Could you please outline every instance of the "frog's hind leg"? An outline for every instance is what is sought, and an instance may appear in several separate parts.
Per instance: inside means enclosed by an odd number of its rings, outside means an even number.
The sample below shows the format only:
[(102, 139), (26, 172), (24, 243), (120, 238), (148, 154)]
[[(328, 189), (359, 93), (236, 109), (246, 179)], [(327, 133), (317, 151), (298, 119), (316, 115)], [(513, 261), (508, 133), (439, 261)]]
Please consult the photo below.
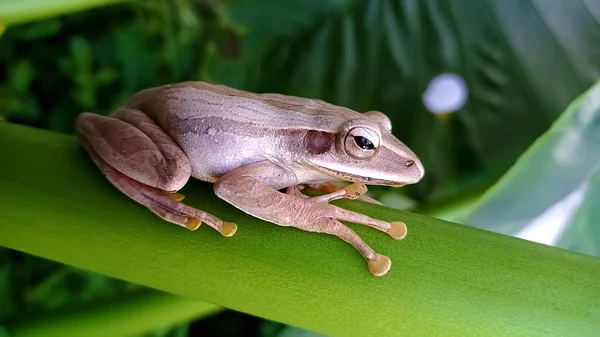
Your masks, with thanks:
[(192, 230), (197, 229), (203, 222), (216, 229), (224, 236), (232, 236), (237, 228), (235, 224), (225, 222), (210, 214), (181, 203), (183, 196), (176, 192), (184, 186), (191, 174), (191, 167), (186, 155), (170, 137), (155, 123), (140, 110), (121, 108), (110, 117), (87, 113), (83, 113), (77, 118), (76, 129), (83, 146), (109, 181), (122, 192), (137, 202), (145, 206), (165, 220)]

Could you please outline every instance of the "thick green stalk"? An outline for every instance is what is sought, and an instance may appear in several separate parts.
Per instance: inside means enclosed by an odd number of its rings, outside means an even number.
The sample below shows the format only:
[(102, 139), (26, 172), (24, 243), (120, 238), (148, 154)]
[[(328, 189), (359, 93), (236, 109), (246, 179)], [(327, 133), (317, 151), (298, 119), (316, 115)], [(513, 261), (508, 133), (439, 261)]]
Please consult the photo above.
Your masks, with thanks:
[(8, 26), (46, 19), (57, 16), (89, 9), (96, 7), (106, 6), (111, 4), (131, 0), (58, 0), (54, 1), (42, 0), (0, 0), (0, 26)]
[(186, 202), (240, 225), (235, 237), (225, 238), (205, 225), (194, 233), (164, 222), (147, 210), (128, 199), (109, 184), (80, 147), (74, 137), (0, 122), (0, 245), (122, 279), (334, 336), (596, 336), (600, 334), (600, 259), (415, 214), (359, 202), (346, 201), (337, 204), (386, 220), (405, 220), (410, 234), (402, 241), (394, 241), (385, 234), (360, 226), (352, 226), (376, 250), (392, 258), (392, 271), (381, 279), (367, 273), (365, 262), (353, 248), (335, 237), (275, 226), (250, 217), (216, 198), (208, 184), (194, 182), (185, 188)]
[(7, 329), (11, 337), (44, 337), (48, 336), (75, 337), (99, 337), (112, 336), (116, 337), (137, 335), (213, 314), (222, 310), (220, 307), (193, 299), (186, 298), (152, 290), (145, 290), (125, 295), (121, 298), (108, 302), (101, 302), (51, 313), (46, 316), (31, 316), (21, 321), (10, 324)]

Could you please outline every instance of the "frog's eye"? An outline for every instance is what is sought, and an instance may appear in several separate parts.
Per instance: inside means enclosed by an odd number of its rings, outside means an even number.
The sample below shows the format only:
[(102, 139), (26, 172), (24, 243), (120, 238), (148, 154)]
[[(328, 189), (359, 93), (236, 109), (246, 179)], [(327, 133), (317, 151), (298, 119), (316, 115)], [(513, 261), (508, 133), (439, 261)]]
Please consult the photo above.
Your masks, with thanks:
[(354, 136), (354, 140), (357, 146), (364, 150), (372, 150), (375, 148), (373, 144), (370, 140), (365, 137), (361, 136)]
[(364, 127), (356, 127), (348, 131), (344, 142), (345, 150), (350, 156), (357, 158), (367, 158), (373, 155), (378, 147), (380, 142), (378, 133), (374, 130)]

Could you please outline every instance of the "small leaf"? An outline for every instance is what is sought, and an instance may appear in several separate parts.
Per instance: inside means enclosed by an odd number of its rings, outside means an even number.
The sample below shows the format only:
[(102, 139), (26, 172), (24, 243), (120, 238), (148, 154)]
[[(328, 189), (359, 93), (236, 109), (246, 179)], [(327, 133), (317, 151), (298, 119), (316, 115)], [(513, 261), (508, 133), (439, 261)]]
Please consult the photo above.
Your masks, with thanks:
[(92, 50), (87, 40), (80, 36), (75, 36), (70, 40), (70, 44), (71, 52), (73, 56), (79, 70), (87, 70), (91, 67), (92, 61)]
[(32, 65), (30, 59), (24, 59), (19, 61), (10, 68), (10, 72), (9, 77), (11, 86), (17, 91), (23, 94), (27, 92), (32, 81), (34, 73)]
[(105, 85), (109, 84), (115, 81), (119, 78), (119, 74), (118, 73), (115, 69), (111, 68), (101, 68), (96, 74), (96, 80), (98, 84), (102, 86)]
[(0, 322), (5, 321), (9, 317), (13, 316), (16, 312), (15, 297), (16, 294), (13, 290), (12, 274), (13, 268), (13, 264), (8, 261), (0, 261), (0, 300)]
[(18, 33), (18, 37), (25, 40), (29, 40), (40, 39), (55, 35), (59, 33), (62, 27), (62, 22), (58, 19), (42, 20), (26, 26)]

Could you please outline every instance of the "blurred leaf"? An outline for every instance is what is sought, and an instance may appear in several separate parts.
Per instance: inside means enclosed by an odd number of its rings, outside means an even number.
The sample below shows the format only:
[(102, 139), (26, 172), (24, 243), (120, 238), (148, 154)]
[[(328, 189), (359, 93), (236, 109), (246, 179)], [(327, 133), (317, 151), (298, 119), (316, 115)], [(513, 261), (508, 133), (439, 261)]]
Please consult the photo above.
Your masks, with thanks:
[(268, 320), (263, 320), (260, 325), (260, 331), (259, 336), (262, 337), (275, 337), (279, 336), (280, 333), (288, 328), (287, 326), (281, 323)]
[(103, 68), (98, 71), (97, 75), (97, 80), (99, 84), (103, 86), (111, 83), (117, 79), (119, 75), (114, 69), (110, 68)]
[(387, 206), (399, 209), (411, 210), (415, 208), (416, 204), (417, 204), (415, 200), (405, 195), (400, 194), (396, 191), (387, 189), (389, 190), (385, 191), (386, 192), (381, 191), (377, 194), (371, 193), (375, 199)]
[(326, 335), (321, 334), (298, 328), (294, 327), (290, 327), (286, 329), (282, 332), (282, 333), (277, 336), (279, 337), (326, 337)]
[(156, 334), (149, 333), (148, 336), (185, 336), (186, 328), (178, 328), (173, 334), (172, 325), (211, 315), (223, 309), (214, 305), (153, 290), (144, 289), (139, 291), (106, 300), (100, 300), (80, 305), (35, 315), (27, 315), (18, 320), (14, 320), (6, 325), (11, 337), (43, 337), (47, 336), (76, 337), (132, 336), (158, 330)]
[(17, 91), (23, 93), (28, 90), (32, 80), (33, 76), (33, 70), (30, 59), (23, 59), (16, 63), (12, 68), (9, 75), (10, 81), (11, 86)]
[(95, 99), (96, 83), (93, 71), (93, 60), (92, 49), (87, 40), (80, 36), (76, 36), (71, 39), (71, 45), (72, 63), (68, 64), (66, 71), (71, 71), (75, 82), (75, 88), (72, 93), (72, 97), (83, 109), (88, 109), (96, 105)]
[[(409, 145), (423, 159), (427, 172), (424, 181), (411, 188), (423, 197), (456, 199), (456, 191), (464, 191), (467, 186), (457, 187), (457, 179), (464, 181), (482, 169), (490, 173), (484, 185), (501, 175), (534, 140), (545, 131), (572, 99), (595, 81), (600, 73), (600, 27), (597, 23), (600, 7), (593, 1), (488, 0), (476, 2), (464, 0), (450, 1), (333, 0), (317, 1), (270, 0), (230, 2), (229, 16), (245, 30), (243, 56), (236, 61), (216, 59), (210, 77), (218, 82), (261, 92), (276, 92), (323, 99), (361, 111), (380, 110), (392, 117), (395, 134)], [(434, 116), (423, 106), (422, 97), (433, 77), (449, 72), (461, 75), (468, 85), (469, 99), (461, 110), (444, 118)]]
[(408, 335), (413, 336), (454, 335), (467, 336), (524, 334), (530, 336), (564, 335), (593, 336), (600, 333), (600, 315), (596, 301), (600, 294), (600, 259), (398, 210), (354, 201), (334, 202), (340, 206), (384, 220), (402, 220), (409, 224), (409, 235), (401, 242), (365, 226), (351, 226), (375, 249), (391, 258), (395, 266), (385, 277), (376, 278), (369, 274), (361, 255), (346, 243), (334, 237), (269, 224), (247, 215), (217, 198), (210, 184), (190, 182), (182, 192), (186, 195), (186, 203), (239, 224), (240, 228), (234, 237), (226, 238), (205, 226), (195, 233), (167, 223), (123, 195), (107, 181), (85, 154), (75, 137), (0, 122), (0, 155), (3, 159), (0, 202), (0, 245), (176, 294), (202, 300), (232, 309), (329, 335), (363, 336), (374, 335)]
[(62, 0), (58, 1), (36, 0), (0, 0), (0, 25), (13, 25), (50, 18), (68, 13), (80, 11), (100, 6), (104, 6), (115, 3), (126, 1), (127, 0)]
[(55, 308), (69, 302), (71, 296), (72, 290), (67, 288), (67, 284), (64, 283), (69, 270), (63, 266), (54, 272), (50, 274), (40, 283), (34, 286), (25, 293), (25, 301), (33, 306), (39, 306), (50, 309)]
[[(277, 48), (276, 43), (282, 38), (292, 38), (296, 35), (312, 30), (315, 25), (321, 22), (327, 22), (328, 15), (335, 13), (356, 2), (352, 0), (315, 0), (295, 1), (291, 0), (267, 1), (240, 0), (230, 3), (227, 7), (227, 12), (230, 19), (242, 33), (242, 54), (240, 58), (233, 60), (225, 58), (215, 59), (210, 68), (210, 80), (238, 88), (252, 89), (258, 87), (263, 81), (272, 79), (264, 73), (276, 65), (270, 64), (264, 65), (262, 61), (270, 48)], [(290, 71), (284, 71), (284, 75)]]
[(558, 242), (559, 246), (581, 252), (600, 255), (600, 227), (596, 226), (600, 219), (598, 208), (598, 202), (600, 167), (600, 81), (570, 105), (556, 123), (525, 152), (511, 170), (465, 214), (460, 219), (464, 222), (482, 228), (510, 235), (531, 236), (526, 233), (537, 227), (551, 237), (540, 240), (548, 244), (555, 244), (563, 232), (563, 228), (568, 228), (563, 240)]
[(58, 33), (62, 27), (61, 20), (56, 19), (43, 20), (45, 21), (36, 22), (31, 25), (26, 26), (21, 30), (19, 32), (18, 37), (27, 40), (32, 40), (49, 37), (54, 35)]
[(7, 71), (7, 76), (6, 84), (0, 85), (0, 115), (11, 119), (17, 117), (24, 121), (31, 121), (39, 118), (41, 114), (37, 105), (37, 101), (30, 95), (30, 89), (34, 76), (34, 71), (31, 59), (27, 58), (23, 58), (15, 61)]
[(15, 295), (13, 292), (13, 283), (11, 277), (13, 268), (12, 264), (8, 261), (0, 261), (0, 323), (6, 319), (14, 314), (16, 310), (15, 299)]
[(600, 196), (600, 165), (593, 176), (588, 180), (582, 202), (577, 211), (567, 225), (564, 234), (563, 232), (557, 246), (576, 251), (592, 255), (600, 256), (600, 229), (597, 224), (600, 218), (600, 207), (598, 207)]

